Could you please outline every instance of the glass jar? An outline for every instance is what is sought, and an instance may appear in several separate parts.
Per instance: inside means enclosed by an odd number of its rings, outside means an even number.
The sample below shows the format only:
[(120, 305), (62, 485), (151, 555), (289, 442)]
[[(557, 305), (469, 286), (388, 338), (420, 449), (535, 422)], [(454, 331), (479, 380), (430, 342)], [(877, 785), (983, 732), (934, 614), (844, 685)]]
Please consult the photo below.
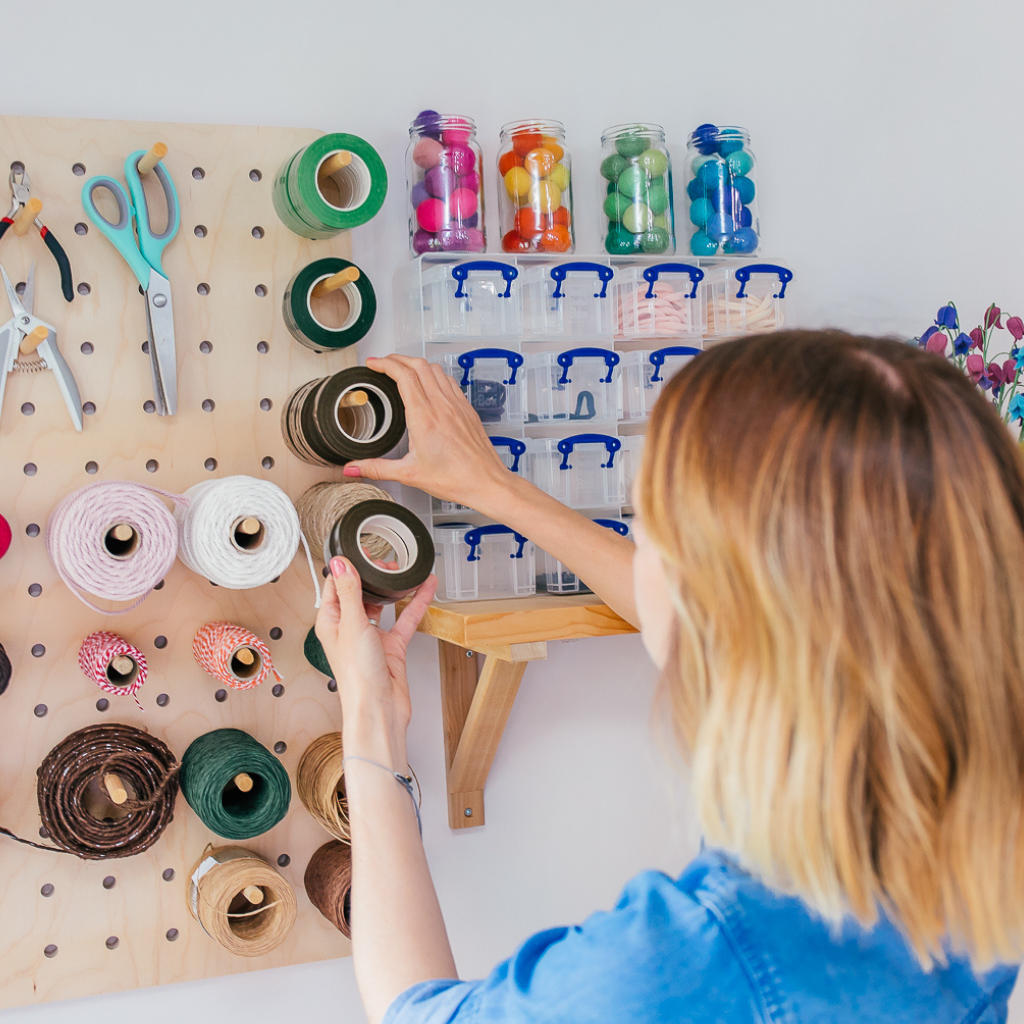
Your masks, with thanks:
[(689, 244), (690, 252), (695, 256), (732, 255), (753, 255), (760, 249), (760, 232), (754, 176), (755, 159), (750, 147), (750, 137), (746, 129), (702, 124), (689, 136), (687, 147), (688, 176), (687, 181), (688, 213), (692, 231)]
[(476, 140), (476, 126), (472, 119), (463, 116), (441, 115), (433, 111), (422, 111), (409, 128), (410, 142), (407, 153), (410, 246), (414, 256), (429, 252), (484, 252), (486, 248), (481, 150)]
[(575, 249), (572, 215), (571, 158), (565, 146), (565, 129), (560, 122), (549, 120), (530, 120), (506, 124), (501, 130), (498, 169), (501, 180), (499, 187), (499, 218), (503, 251), (517, 253), (535, 252), (570, 253)]
[(647, 254), (674, 254), (675, 248), (671, 160), (666, 146), (664, 128), (653, 124), (625, 124), (606, 129), (602, 136), (602, 156), (600, 171), (607, 190), (603, 201), (602, 244), (606, 252), (612, 255)]

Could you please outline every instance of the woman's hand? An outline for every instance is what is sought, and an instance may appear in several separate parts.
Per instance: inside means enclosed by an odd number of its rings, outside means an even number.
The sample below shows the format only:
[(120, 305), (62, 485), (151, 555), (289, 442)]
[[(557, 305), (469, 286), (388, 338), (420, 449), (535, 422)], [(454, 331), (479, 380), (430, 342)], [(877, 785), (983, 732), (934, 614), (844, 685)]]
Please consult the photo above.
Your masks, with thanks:
[(347, 477), (360, 477), (371, 480), (393, 480), (428, 492), (441, 499), (456, 502), (489, 514), (496, 514), (495, 507), (500, 508), (502, 492), (512, 486), (514, 480), (491, 443), (478, 416), (456, 382), (443, 371), (442, 367), (419, 358), (390, 355), (384, 358), (366, 360), (370, 369), (387, 374), (396, 381), (404, 403), (409, 435), (409, 451), (402, 459), (366, 459), (348, 463), (342, 473)]
[(399, 769), (405, 765), (405, 736), (412, 714), (406, 671), (407, 647), (436, 591), (437, 579), (433, 575), (423, 584), (388, 631), (373, 625), (370, 620), (380, 621), (384, 605), (363, 603), (360, 577), (350, 561), (337, 556), (330, 563), (331, 575), (325, 584), (315, 629), (337, 681), (347, 735), (353, 730), (366, 729), (368, 743), (386, 742), (390, 750), (378, 750), (379, 755), (397, 759)]

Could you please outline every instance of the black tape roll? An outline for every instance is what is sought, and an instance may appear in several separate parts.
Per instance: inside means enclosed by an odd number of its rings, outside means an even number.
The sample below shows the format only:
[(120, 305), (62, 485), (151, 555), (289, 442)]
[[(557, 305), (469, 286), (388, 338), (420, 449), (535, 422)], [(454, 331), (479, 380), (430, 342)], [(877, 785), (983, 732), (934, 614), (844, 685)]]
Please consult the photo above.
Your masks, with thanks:
[[(428, 577), (433, 570), (435, 551), (429, 531), (416, 515), (398, 503), (380, 500), (357, 502), (336, 522), (324, 545), (325, 562), (339, 554), (354, 564), (361, 578), (364, 600), (373, 603), (395, 603), (412, 594)], [(360, 543), (360, 533), (364, 530), (387, 539), (395, 550), (400, 569), (396, 571), (382, 569), (370, 560)]]
[(332, 328), (317, 320), (311, 308), (312, 291), (316, 284), (343, 270), (353, 267), (360, 269), (343, 258), (331, 257), (315, 261), (299, 271), (290, 281), (283, 298), (283, 312), (285, 323), (293, 337), (304, 345), (318, 352), (345, 348), (355, 343), (366, 335), (373, 323), (376, 313), (376, 299), (373, 287), (364, 273), (354, 282), (342, 286), (341, 290), (349, 301), (349, 314), (345, 324), (339, 328)]

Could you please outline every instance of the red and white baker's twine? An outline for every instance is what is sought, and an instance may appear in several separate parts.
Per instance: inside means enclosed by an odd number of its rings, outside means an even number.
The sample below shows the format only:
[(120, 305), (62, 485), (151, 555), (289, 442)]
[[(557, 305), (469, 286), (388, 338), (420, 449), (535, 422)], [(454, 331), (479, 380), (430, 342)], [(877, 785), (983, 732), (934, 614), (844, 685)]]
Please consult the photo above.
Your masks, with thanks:
[[(248, 690), (260, 685), (272, 671), (279, 682), (282, 678), (273, 665), (269, 648), (257, 635), (242, 627), (226, 622), (215, 622), (203, 626), (196, 635), (193, 642), (193, 653), (199, 665), (209, 674), (226, 685), (238, 690)], [(261, 662), (259, 671), (250, 678), (241, 679), (231, 671), (232, 656), (242, 647), (251, 648), (259, 654)]]
[[(143, 653), (136, 647), (117, 635), (106, 631), (98, 631), (85, 638), (79, 650), (79, 664), (84, 674), (106, 692), (116, 696), (132, 696), (140, 710), (144, 710), (136, 693), (145, 683), (147, 676), (147, 662)], [(111, 661), (118, 656), (126, 656), (131, 658), (137, 666), (137, 675), (128, 685), (118, 686), (110, 682), (107, 672)]]

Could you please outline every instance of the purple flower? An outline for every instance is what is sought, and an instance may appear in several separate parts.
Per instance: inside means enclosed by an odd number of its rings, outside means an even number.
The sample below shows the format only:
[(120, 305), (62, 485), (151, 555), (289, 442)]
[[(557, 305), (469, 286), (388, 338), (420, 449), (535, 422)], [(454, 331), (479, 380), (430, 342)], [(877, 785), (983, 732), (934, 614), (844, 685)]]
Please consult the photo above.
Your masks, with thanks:
[(948, 340), (945, 334), (940, 331), (935, 331), (928, 339), (926, 343), (926, 350), (940, 355), (944, 355), (946, 350)]
[(986, 369), (985, 374), (991, 381), (995, 385), (1001, 384), (1005, 382), (1003, 372), (1003, 368), (997, 362), (991, 362)]
[(966, 365), (967, 371), (975, 384), (979, 383), (984, 372), (984, 362), (982, 356), (977, 353), (973, 353), (967, 356)]
[(972, 339), (967, 335), (961, 332), (954, 341), (954, 353), (958, 356), (962, 356), (968, 352), (972, 344)]
[(1002, 380), (1007, 383), (1011, 383), (1015, 375), (1016, 367), (1016, 362), (1015, 358), (1010, 358), (1003, 362), (1002, 371)]
[(919, 346), (925, 347), (933, 336), (939, 332), (939, 328), (930, 325), (926, 330), (921, 337), (917, 339)]
[(940, 308), (937, 313), (935, 322), (938, 327), (943, 327), (952, 330), (959, 327), (956, 308), (954, 304), (949, 304)]
[(986, 312), (984, 322), (985, 329), (988, 329), (994, 326), (1001, 329), (1003, 325), (1000, 321), (1002, 313), (1000, 309), (993, 303)]
[(1024, 339), (1024, 321), (1018, 316), (1013, 316), (1008, 319), (1005, 326), (1012, 336), (1018, 342)]
[(970, 333), (971, 343), (971, 347), (979, 349), (983, 347), (984, 341), (984, 335), (981, 327), (975, 327)]

